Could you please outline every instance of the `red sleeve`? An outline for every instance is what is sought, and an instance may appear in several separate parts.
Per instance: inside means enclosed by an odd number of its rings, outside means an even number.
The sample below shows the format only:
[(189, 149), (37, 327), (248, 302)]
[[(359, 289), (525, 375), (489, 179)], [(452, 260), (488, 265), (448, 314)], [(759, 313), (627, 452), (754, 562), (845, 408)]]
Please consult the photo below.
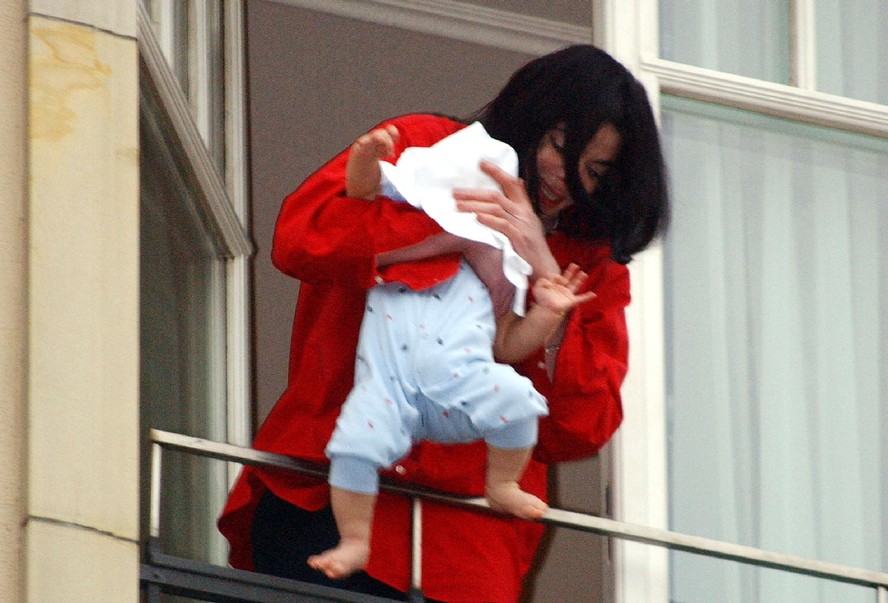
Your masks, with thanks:
[(606, 258), (591, 272), (588, 287), (597, 293), (597, 297), (574, 311), (569, 320), (558, 354), (552, 382), (546, 376), (541, 353), (531, 358), (534, 366), (525, 366), (540, 391), (548, 399), (549, 415), (540, 420), (538, 442), (534, 454), (534, 459), (548, 464), (578, 459), (594, 454), (609, 440), (622, 421), (622, 406), (620, 390), (627, 371), (628, 355), (628, 336), (624, 310), (630, 300), (629, 269)]
[[(382, 198), (372, 201), (345, 196), (345, 166), (349, 150), (345, 150), (315, 172), (284, 200), (275, 228), (271, 254), (274, 265), (284, 273), (306, 282), (319, 283), (338, 281), (364, 288), (373, 287), (379, 274), (375, 261), (376, 254), (420, 242), (430, 235), (441, 232), (440, 227), (424, 213), (407, 204), (394, 202)], [(395, 158), (408, 146), (428, 146), (464, 126), (447, 119), (425, 115), (410, 115), (383, 122), (395, 124), (401, 133)]]

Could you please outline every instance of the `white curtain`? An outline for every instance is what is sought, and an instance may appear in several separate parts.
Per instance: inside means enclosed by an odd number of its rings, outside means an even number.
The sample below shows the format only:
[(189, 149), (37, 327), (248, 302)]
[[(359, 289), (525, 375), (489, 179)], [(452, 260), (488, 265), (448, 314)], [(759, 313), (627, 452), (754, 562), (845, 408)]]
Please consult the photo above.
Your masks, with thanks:
[[(660, 0), (660, 55), (666, 59), (734, 74), (781, 83), (791, 83), (791, 0)], [(815, 0), (814, 8), (813, 38), (815, 45), (816, 89), (829, 93), (888, 105), (888, 3), (884, 0)]]
[(883, 0), (817, 0), (815, 7), (816, 34), (817, 88), (825, 92), (888, 105), (888, 3)]
[(781, 83), (788, 83), (790, 78), (790, 0), (659, 0), (660, 14), (660, 38), (662, 58), (706, 68)]
[[(888, 322), (888, 144), (684, 100), (664, 99), (663, 127), (674, 202), (674, 220), (665, 246), (668, 386), (670, 526), (673, 530), (856, 566), (885, 571), (888, 567), (888, 491), (881, 478), (888, 469)], [(871, 603), (872, 590), (676, 553), (671, 557), (673, 602)]]

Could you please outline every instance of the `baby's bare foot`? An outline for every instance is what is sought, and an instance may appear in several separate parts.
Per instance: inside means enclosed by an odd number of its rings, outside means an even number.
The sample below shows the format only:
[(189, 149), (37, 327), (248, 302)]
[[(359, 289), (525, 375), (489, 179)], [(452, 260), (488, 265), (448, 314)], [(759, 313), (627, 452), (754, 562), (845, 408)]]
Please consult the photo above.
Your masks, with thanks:
[(367, 542), (363, 541), (343, 539), (337, 546), (320, 554), (308, 558), (308, 565), (325, 574), (328, 578), (335, 579), (344, 578), (364, 568), (368, 562), (369, 554), (369, 546)]
[(512, 514), (523, 519), (536, 519), (542, 516), (549, 507), (537, 497), (521, 490), (516, 482), (502, 482), (496, 484), (488, 485), (486, 489), (486, 498), (492, 509)]

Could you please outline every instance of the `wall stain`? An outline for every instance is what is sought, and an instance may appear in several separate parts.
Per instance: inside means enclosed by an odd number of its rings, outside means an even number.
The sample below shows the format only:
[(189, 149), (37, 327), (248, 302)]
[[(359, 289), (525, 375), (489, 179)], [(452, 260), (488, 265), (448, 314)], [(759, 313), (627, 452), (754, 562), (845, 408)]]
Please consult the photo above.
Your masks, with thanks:
[(72, 133), (78, 115), (71, 107), (72, 96), (75, 92), (104, 90), (107, 79), (113, 70), (96, 56), (96, 31), (69, 24), (62, 24), (54, 27), (34, 27), (31, 31), (30, 91), (31, 97), (30, 135), (32, 139), (58, 140)]

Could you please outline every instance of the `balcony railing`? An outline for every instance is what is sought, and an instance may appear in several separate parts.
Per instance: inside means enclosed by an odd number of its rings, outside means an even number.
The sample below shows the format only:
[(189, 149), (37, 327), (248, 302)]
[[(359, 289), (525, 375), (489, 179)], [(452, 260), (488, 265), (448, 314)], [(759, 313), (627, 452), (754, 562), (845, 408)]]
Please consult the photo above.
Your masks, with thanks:
[[(166, 555), (160, 548), (160, 519), (161, 469), (163, 450), (171, 450), (241, 464), (279, 468), (317, 477), (326, 477), (326, 468), (289, 457), (152, 429), (150, 541), (141, 573), (141, 581), (150, 603), (156, 602), (161, 592), (176, 594), (199, 600), (227, 603), (332, 602), (392, 603), (387, 600), (194, 561)], [(657, 546), (675, 550), (874, 589), (874, 603), (888, 603), (888, 573), (873, 571), (663, 530), (565, 510), (551, 508), (539, 521), (545, 524)], [(421, 500), (424, 499), (491, 512), (484, 498), (459, 497), (428, 489), (382, 480), (380, 488), (412, 498), (413, 504), (412, 585), (410, 603), (421, 603), (423, 599), (421, 587)]]

